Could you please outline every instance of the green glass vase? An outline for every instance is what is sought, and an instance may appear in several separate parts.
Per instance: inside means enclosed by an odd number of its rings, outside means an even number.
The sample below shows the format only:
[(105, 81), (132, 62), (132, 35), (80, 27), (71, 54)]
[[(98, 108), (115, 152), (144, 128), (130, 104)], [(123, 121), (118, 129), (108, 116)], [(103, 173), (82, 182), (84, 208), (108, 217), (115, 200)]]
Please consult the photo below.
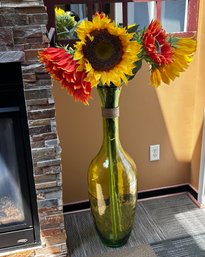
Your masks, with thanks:
[(133, 225), (135, 213), (137, 197), (137, 175), (135, 163), (132, 159), (123, 149), (120, 142), (119, 133), (119, 100), (121, 88), (113, 86), (98, 86), (98, 92), (100, 96), (102, 104), (103, 128), (103, 142), (100, 150), (97, 155), (92, 161), (88, 170), (88, 190), (91, 209), (97, 231), (104, 244), (111, 247), (118, 247), (124, 245), (127, 241), (130, 235)]

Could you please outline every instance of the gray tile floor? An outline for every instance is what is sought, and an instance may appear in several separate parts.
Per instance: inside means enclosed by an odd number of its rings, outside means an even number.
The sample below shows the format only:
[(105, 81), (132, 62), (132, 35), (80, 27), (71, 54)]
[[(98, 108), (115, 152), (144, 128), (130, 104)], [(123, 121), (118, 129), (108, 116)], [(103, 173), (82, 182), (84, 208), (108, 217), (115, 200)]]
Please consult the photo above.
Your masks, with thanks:
[[(166, 250), (174, 244), (176, 240), (180, 240), (179, 242), (190, 245), (190, 240), (197, 242), (197, 237), (199, 242), (203, 243), (205, 248), (205, 209), (199, 209), (186, 194), (172, 196), (154, 199), (138, 202), (133, 230), (130, 238), (128, 242), (124, 247), (130, 247), (142, 244), (151, 244), (156, 253), (161, 257), (183, 257), (187, 256), (188, 257), (192, 256), (196, 257), (200, 256), (205, 257), (205, 253), (203, 250), (201, 255), (184, 255), (184, 249), (182, 256), (179, 250), (183, 248), (178, 249), (174, 255), (172, 255), (172, 249), (169, 254)], [(95, 230), (95, 229), (90, 211), (84, 211), (84, 212), (69, 214), (65, 215), (65, 220), (68, 239), (68, 245), (71, 257), (85, 257), (104, 252), (113, 251), (113, 249), (104, 246), (101, 242)]]

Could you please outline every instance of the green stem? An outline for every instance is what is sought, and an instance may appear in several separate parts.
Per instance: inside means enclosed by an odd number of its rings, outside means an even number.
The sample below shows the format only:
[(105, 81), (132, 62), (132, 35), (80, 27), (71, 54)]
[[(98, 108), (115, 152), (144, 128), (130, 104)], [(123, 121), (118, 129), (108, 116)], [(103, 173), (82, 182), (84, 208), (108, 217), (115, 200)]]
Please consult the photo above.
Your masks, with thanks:
[(118, 231), (121, 226), (121, 221), (119, 201), (119, 191), (117, 188), (118, 180), (117, 159), (117, 155), (116, 151), (117, 147), (116, 144), (115, 131), (116, 129), (114, 120), (111, 119), (106, 122), (110, 125), (108, 125), (108, 140), (107, 144), (108, 150), (109, 164), (110, 174), (109, 172), (110, 178), (110, 205), (111, 209), (112, 225), (113, 236), (114, 240), (117, 240), (118, 236)]
[(113, 162), (113, 158), (111, 142), (111, 138), (108, 138), (108, 155), (109, 159), (110, 179), (110, 204), (111, 208), (112, 224), (112, 228), (114, 240), (118, 239), (117, 238), (117, 220), (116, 209), (117, 209), (115, 205), (116, 205), (117, 201), (115, 191), (116, 187), (115, 184), (114, 167)]
[[(117, 150), (119, 142), (118, 123), (118, 117), (114, 118), (104, 118), (104, 142), (107, 146), (108, 155), (109, 161), (109, 177), (110, 199), (110, 206), (112, 225), (112, 232), (114, 240), (118, 240), (118, 233), (120, 229), (121, 231), (122, 225), (121, 206), (119, 197), (118, 181)], [(119, 101), (120, 89), (115, 87), (98, 87), (99, 91), (102, 102), (102, 106), (107, 109), (114, 108), (118, 107)]]

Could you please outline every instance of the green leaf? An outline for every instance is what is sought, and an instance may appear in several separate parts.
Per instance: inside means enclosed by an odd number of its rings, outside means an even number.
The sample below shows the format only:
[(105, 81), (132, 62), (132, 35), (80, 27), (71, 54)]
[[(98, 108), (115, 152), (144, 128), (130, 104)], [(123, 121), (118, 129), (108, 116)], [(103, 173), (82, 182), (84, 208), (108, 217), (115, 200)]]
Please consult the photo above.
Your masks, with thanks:
[(133, 76), (129, 76), (128, 79), (129, 80), (133, 79), (138, 71), (141, 69), (142, 64), (142, 60), (141, 59), (135, 62), (135, 67), (132, 71), (134, 75)]
[(127, 32), (130, 33), (134, 33), (138, 30), (139, 26), (138, 24), (135, 24), (128, 26)]

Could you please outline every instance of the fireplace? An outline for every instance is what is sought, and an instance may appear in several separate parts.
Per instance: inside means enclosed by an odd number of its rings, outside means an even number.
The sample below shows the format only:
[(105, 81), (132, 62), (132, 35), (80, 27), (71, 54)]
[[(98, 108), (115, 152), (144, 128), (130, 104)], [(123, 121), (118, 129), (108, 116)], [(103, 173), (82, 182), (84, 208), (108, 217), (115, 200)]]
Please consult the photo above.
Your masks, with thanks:
[(0, 246), (1, 252), (5, 248), (17, 248), (26, 245), (34, 245), (40, 243), (39, 228), (39, 224), (37, 212), (36, 198), (35, 194), (31, 152), (29, 141), (29, 134), (27, 122), (27, 118), (23, 88), (23, 83), (22, 79), (21, 66), (21, 62), (11, 62), (7, 58), (4, 63), (0, 63), (0, 70), (5, 72), (3, 72), (0, 77)]
[[(46, 28), (47, 20), (47, 14), (42, 0), (0, 0), (1, 11), (0, 16), (0, 85), (0, 138), (0, 152), (4, 169), (0, 174), (0, 183), (4, 184), (4, 189), (0, 188), (0, 196), (5, 205), (0, 207), (0, 256), (43, 257), (55, 256), (62, 257), (67, 256), (66, 234), (63, 213), (61, 151), (56, 127), (55, 106), (52, 91), (52, 82), (50, 77), (45, 71), (38, 60), (38, 52), (49, 45)], [(10, 215), (8, 210), (19, 215)]]

